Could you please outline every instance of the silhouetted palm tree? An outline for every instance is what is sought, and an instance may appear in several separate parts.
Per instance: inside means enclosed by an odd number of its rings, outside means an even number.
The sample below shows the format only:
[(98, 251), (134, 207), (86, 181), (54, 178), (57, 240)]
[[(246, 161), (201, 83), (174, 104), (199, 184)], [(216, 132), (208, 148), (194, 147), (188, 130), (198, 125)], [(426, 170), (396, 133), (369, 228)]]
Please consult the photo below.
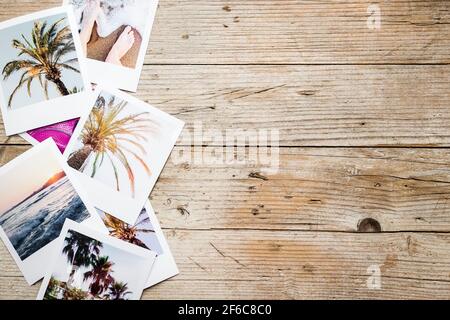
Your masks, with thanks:
[(100, 248), (102, 247), (102, 243), (98, 241), (74, 231), (69, 231), (68, 235), (65, 239), (65, 244), (63, 248), (63, 253), (65, 254), (68, 261), (72, 267), (67, 284), (69, 287), (72, 285), (75, 274), (80, 267), (86, 267), (90, 266), (92, 262), (100, 252)]
[(126, 283), (120, 282), (113, 282), (108, 289), (108, 294), (107, 292), (106, 298), (110, 299), (111, 300), (123, 300), (125, 299), (127, 295), (133, 293), (130, 291), (128, 291), (128, 287)]
[(91, 263), (92, 269), (84, 273), (84, 281), (92, 280), (89, 286), (90, 293), (94, 296), (98, 296), (106, 290), (114, 281), (114, 279), (111, 274), (113, 272), (112, 268), (114, 263), (110, 261), (108, 256), (101, 256), (95, 258)]
[(75, 58), (64, 60), (65, 55), (76, 50), (69, 25), (60, 27), (65, 18), (62, 18), (52, 24), (47, 29), (47, 22), (35, 21), (31, 34), (31, 40), (27, 39), (22, 33), (21, 40), (13, 39), (12, 46), (19, 51), (18, 57), (24, 56), (24, 58), (11, 61), (6, 64), (2, 72), (5, 80), (9, 78), (13, 73), (22, 71), (19, 82), (11, 94), (8, 101), (8, 105), (10, 108), (14, 96), (23, 85), (27, 85), (28, 96), (31, 96), (31, 85), (34, 79), (38, 80), (48, 99), (48, 82), (53, 82), (61, 95), (69, 95), (70, 93), (66, 86), (61, 79), (61, 73), (62, 69), (67, 69), (76, 72), (80, 71), (71, 65), (78, 60)]
[[(134, 198), (135, 192), (135, 174), (128, 158), (131, 157), (138, 161), (150, 177), (150, 169), (143, 158), (147, 153), (142, 143), (147, 141), (147, 137), (149, 133), (154, 127), (154, 122), (148, 118), (148, 112), (143, 112), (126, 116), (120, 115), (127, 103), (126, 101), (115, 102), (115, 97), (111, 97), (107, 104), (104, 97), (100, 95), (85, 124), (80, 137), (83, 147), (71, 154), (68, 161), (69, 165), (77, 170), (83, 171), (91, 156), (95, 156), (90, 175), (94, 177), (98, 168), (102, 166), (105, 155), (109, 160), (113, 169), (116, 182), (116, 189), (120, 192), (118, 168), (115, 161), (119, 161), (126, 170), (130, 184), (131, 192)], [(135, 147), (140, 153), (134, 151), (129, 147)]]

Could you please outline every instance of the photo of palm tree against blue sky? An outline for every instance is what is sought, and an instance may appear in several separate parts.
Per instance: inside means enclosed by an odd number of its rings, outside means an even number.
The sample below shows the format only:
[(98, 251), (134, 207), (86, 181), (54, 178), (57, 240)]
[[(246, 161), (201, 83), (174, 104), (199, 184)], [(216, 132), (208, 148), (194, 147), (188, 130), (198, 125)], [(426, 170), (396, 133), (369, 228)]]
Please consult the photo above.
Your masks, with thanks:
[(134, 224), (128, 224), (116, 217), (97, 209), (98, 213), (108, 230), (110, 235), (114, 237), (127, 242), (155, 252), (158, 256), (162, 254), (163, 250), (156, 234), (155, 229), (152, 224), (149, 216), (145, 208), (143, 208), (137, 220)]
[(53, 271), (44, 295), (44, 300), (127, 300), (133, 298), (133, 292), (137, 291), (141, 285), (142, 279), (138, 272), (133, 272), (136, 266), (143, 262), (142, 258), (122, 249), (117, 248), (80, 233), (73, 230), (69, 230), (66, 235), (64, 241), (63, 246)]
[(48, 152), (48, 149), (43, 149), (32, 158), (0, 175), (0, 192), (1, 196), (0, 207), (0, 225), (18, 255), (22, 261), (26, 259), (58, 237), (67, 218), (80, 223), (90, 217), (88, 210), (67, 176), (56, 156)]
[(0, 83), (4, 96), (8, 108), (14, 109), (51, 99), (76, 93), (83, 89), (83, 81), (81, 76), (74, 42), (68, 19), (67, 14), (59, 14), (19, 24), (0, 30), (0, 46), (1, 52), (0, 61), (1, 79)]
[(151, 118), (150, 113), (120, 98), (106, 92), (101, 92), (98, 97), (92, 110), (78, 138), (77, 142), (69, 152), (68, 164), (73, 168), (88, 175), (92, 178), (100, 181), (116, 190), (127, 194), (134, 198), (136, 192), (139, 188), (141, 183), (146, 181), (153, 174), (149, 164), (150, 140), (157, 130), (159, 125)]

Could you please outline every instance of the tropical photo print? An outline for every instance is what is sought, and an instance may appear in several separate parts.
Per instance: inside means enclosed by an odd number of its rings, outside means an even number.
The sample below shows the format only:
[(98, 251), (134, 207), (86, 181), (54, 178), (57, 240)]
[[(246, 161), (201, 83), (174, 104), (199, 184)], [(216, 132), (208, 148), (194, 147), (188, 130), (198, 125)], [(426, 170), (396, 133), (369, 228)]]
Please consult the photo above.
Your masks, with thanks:
[(104, 238), (99, 234), (95, 235), (89, 232), (78, 229), (74, 227), (62, 233), (62, 245), (58, 250), (57, 258), (50, 273), (44, 281), (39, 296), (45, 300), (134, 300), (140, 298), (143, 288), (143, 279), (147, 278), (154, 260), (154, 253), (147, 256), (138, 255), (125, 246), (118, 246)]
[(97, 88), (91, 100), (92, 109), (82, 117), (64, 153), (67, 162), (77, 175), (85, 188), (92, 194), (91, 198), (94, 206), (128, 223), (134, 223), (138, 217), (158, 176), (162, 169), (183, 127), (183, 122), (125, 93), (115, 90)]
[(137, 60), (142, 43), (142, 39), (148, 20), (148, 16), (153, 0), (69, 0), (69, 4), (73, 6), (79, 27), (80, 38), (86, 57), (92, 59), (130, 68), (134, 68)]
[(157, 129), (157, 123), (152, 120), (149, 113), (142, 110), (122, 99), (106, 92), (101, 92), (77, 140), (77, 144), (71, 152), (68, 159), (69, 166), (81, 172), (110, 186), (116, 190), (135, 198), (136, 194), (136, 188), (140, 186), (140, 180), (149, 178), (152, 174), (147, 157), (150, 151), (149, 138)]
[[(2, 53), (0, 57), (0, 100), (6, 128), (13, 133), (18, 133), (57, 122), (75, 118), (82, 113), (73, 106), (62, 107), (65, 102), (72, 101), (71, 96), (76, 96), (84, 91), (86, 82), (82, 74), (81, 61), (79, 60), (80, 46), (77, 47), (70, 22), (69, 14), (61, 8), (57, 8), (11, 20), (0, 24), (0, 48)], [(14, 126), (7, 122), (23, 122)], [(48, 115), (49, 107), (53, 107), (52, 112)], [(70, 112), (65, 109), (70, 108), (75, 109)], [(35, 114), (38, 119), (32, 119)]]
[(64, 153), (66, 147), (72, 135), (79, 120), (79, 118), (75, 119), (68, 120), (39, 128), (34, 129), (20, 135), (31, 144), (35, 145), (49, 138), (53, 139), (61, 153)]
[(152, 207), (148, 200), (135, 222), (130, 224), (112, 215), (97, 209), (98, 214), (102, 220), (110, 236), (156, 253), (156, 258), (150, 275), (145, 286), (147, 288), (172, 277), (179, 273), (177, 266), (166, 239), (159, 224), (158, 220)]
[[(40, 255), (46, 258), (41, 250), (58, 237), (66, 219), (70, 219), (77, 222), (82, 222), (90, 217), (89, 211), (64, 170), (62, 157), (53, 142), (49, 140), (41, 145), (27, 152), (22, 157), (11, 162), (0, 169), (0, 192), (2, 200), (0, 202), (0, 229), (2, 237), (5, 243), (27, 279), (39, 280), (33, 274), (39, 273), (43, 277), (42, 265), (35, 265)], [(35, 268), (41, 268), (40, 273)]]
[(129, 224), (107, 213), (97, 209), (98, 213), (109, 232), (110, 235), (116, 238), (154, 252), (158, 255), (162, 255), (163, 251), (154, 226), (153, 226), (146, 208), (143, 208), (137, 220), (134, 224)]

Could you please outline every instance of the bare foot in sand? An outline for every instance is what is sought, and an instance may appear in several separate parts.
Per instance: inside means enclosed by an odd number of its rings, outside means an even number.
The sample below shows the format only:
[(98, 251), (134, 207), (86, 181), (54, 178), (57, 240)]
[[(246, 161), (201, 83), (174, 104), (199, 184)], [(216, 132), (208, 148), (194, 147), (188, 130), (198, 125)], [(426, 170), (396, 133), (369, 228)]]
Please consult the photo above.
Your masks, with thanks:
[(87, 44), (91, 37), (93, 28), (97, 18), (101, 10), (100, 5), (100, 0), (95, 0), (88, 3), (83, 12), (83, 20), (81, 25), (80, 38), (83, 50), (86, 56), (87, 52)]
[(121, 34), (111, 49), (105, 61), (113, 64), (122, 65), (120, 59), (130, 50), (133, 45), (135, 41), (135, 37), (133, 29), (128, 25)]

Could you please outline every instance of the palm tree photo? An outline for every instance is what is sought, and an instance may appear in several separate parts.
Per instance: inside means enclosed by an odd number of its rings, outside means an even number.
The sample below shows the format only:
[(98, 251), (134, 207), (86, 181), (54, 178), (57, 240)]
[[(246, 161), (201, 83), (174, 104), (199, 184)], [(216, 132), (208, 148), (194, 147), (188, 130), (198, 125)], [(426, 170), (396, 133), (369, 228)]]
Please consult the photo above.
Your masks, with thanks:
[(61, 18), (49, 25), (47, 21), (35, 21), (32, 28), (31, 33), (27, 35), (21, 34), (20, 38), (12, 40), (11, 45), (17, 52), (17, 58), (6, 63), (2, 71), (3, 79), (7, 81), (12, 74), (20, 74), (17, 85), (9, 96), (8, 103), (8, 107), (11, 107), (13, 99), (20, 89), (26, 85), (28, 96), (32, 96), (32, 86), (33, 81), (38, 81), (47, 99), (49, 98), (49, 83), (52, 83), (57, 91), (62, 96), (68, 95), (79, 90), (78, 88), (68, 89), (62, 78), (62, 70), (68, 70), (77, 73), (81, 72), (76, 68), (77, 58), (67, 58), (67, 55), (75, 52), (75, 46), (69, 25), (66, 22), (66, 18)]
[[(126, 300), (128, 295), (132, 294), (127, 283), (120, 281), (113, 276), (115, 264), (110, 257), (111, 251), (100, 242), (87, 236), (74, 231), (69, 231), (64, 243), (62, 252), (65, 257), (61, 257), (68, 263), (67, 273), (70, 265), (70, 271), (67, 281), (59, 279), (52, 275), (47, 286), (43, 299), (50, 300), (60, 299), (67, 300), (82, 300), (86, 299), (95, 300)], [(78, 281), (74, 281), (74, 276), (78, 270), (82, 277)]]
[[(105, 158), (111, 165), (113, 171), (109, 174), (114, 175), (117, 192), (120, 191), (120, 169), (125, 171), (128, 178), (131, 193), (134, 198), (135, 194), (135, 166), (138, 165), (144, 169), (148, 176), (152, 175), (150, 169), (146, 162), (147, 151), (145, 146), (148, 141), (148, 136), (155, 128), (156, 124), (148, 117), (148, 113), (144, 112), (131, 114), (126, 113), (126, 107), (128, 103), (113, 96), (108, 99), (100, 94), (83, 128), (79, 138), (82, 145), (79, 149), (71, 153), (69, 157), (68, 164), (73, 168), (82, 172), (87, 172), (93, 179), (97, 173), (99, 168), (103, 165)], [(88, 168), (87, 166), (92, 157), (92, 163)]]
[(115, 282), (109, 287), (108, 292), (106, 296), (109, 300), (123, 300), (125, 299), (127, 295), (131, 294), (131, 293), (128, 289), (128, 285), (125, 283), (118, 281), (120, 282)]
[(84, 281), (90, 280), (89, 290), (92, 296), (98, 296), (108, 289), (109, 286), (114, 283), (114, 279), (111, 274), (113, 273), (112, 266), (113, 268), (114, 263), (110, 261), (108, 256), (99, 256), (94, 259), (91, 263), (91, 270), (84, 273)]
[(99, 241), (92, 239), (79, 233), (71, 232), (65, 240), (65, 244), (63, 248), (63, 252), (66, 256), (68, 261), (72, 267), (67, 284), (69, 287), (73, 284), (74, 277), (79, 268), (84, 267), (89, 267), (93, 261), (99, 253), (102, 245)]
[(139, 237), (139, 233), (153, 233), (156, 232), (145, 225), (150, 223), (150, 219), (148, 216), (143, 218), (139, 220), (133, 225), (128, 224), (121, 220), (109, 214), (105, 213), (103, 220), (110, 233), (110, 235), (119, 239), (139, 246), (151, 250)]

